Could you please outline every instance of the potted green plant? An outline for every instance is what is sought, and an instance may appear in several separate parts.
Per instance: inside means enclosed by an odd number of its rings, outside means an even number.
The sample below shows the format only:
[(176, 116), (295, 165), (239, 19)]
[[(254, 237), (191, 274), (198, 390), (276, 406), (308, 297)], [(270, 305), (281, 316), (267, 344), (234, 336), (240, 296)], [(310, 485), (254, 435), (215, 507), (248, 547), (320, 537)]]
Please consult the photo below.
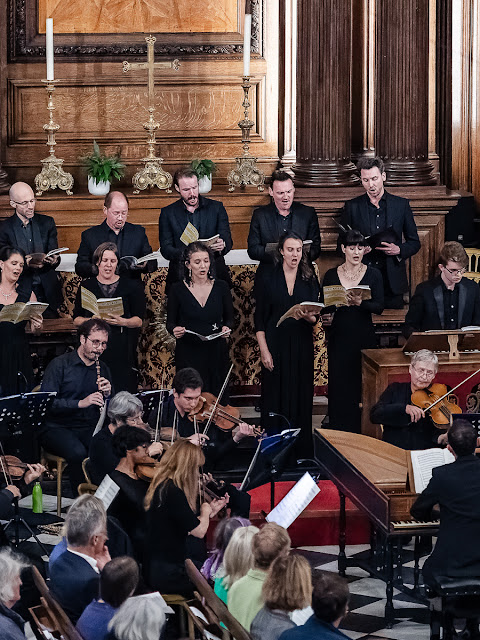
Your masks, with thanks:
[(98, 144), (94, 139), (93, 146), (93, 153), (82, 158), (82, 162), (86, 170), (88, 178), (88, 190), (93, 195), (106, 195), (110, 189), (110, 185), (113, 180), (119, 180), (123, 177), (125, 170), (125, 165), (121, 162), (119, 154), (109, 156), (101, 152)]
[(206, 159), (196, 159), (191, 162), (190, 166), (197, 176), (199, 187), (199, 193), (204, 194), (209, 192), (212, 187), (212, 176), (217, 170), (216, 164), (212, 160)]

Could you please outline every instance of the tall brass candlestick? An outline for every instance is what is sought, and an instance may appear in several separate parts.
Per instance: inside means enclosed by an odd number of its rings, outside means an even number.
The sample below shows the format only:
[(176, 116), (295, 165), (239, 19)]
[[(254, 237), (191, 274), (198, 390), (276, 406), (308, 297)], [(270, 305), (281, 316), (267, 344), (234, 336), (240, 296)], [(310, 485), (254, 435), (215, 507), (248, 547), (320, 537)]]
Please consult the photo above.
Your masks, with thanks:
[(244, 109), (244, 119), (238, 123), (242, 133), (242, 139), (243, 155), (236, 158), (236, 168), (231, 171), (228, 175), (229, 191), (234, 191), (235, 187), (245, 186), (250, 184), (257, 187), (259, 191), (263, 191), (265, 178), (263, 172), (256, 167), (257, 158), (250, 155), (249, 147), (250, 145), (250, 131), (255, 124), (249, 117), (249, 109), (250, 105), (249, 98), (249, 92), (251, 85), (249, 76), (243, 76), (242, 86), (244, 93), (242, 105)]
[(46, 86), (47, 96), (47, 109), (49, 113), (49, 122), (42, 127), (47, 133), (47, 145), (49, 148), (49, 156), (41, 160), (43, 167), (40, 173), (36, 175), (35, 179), (36, 191), (36, 196), (41, 196), (44, 191), (51, 190), (59, 188), (65, 191), (67, 195), (72, 195), (72, 189), (74, 181), (73, 176), (62, 169), (63, 159), (60, 159), (55, 156), (55, 148), (56, 144), (55, 135), (61, 126), (54, 122), (53, 115), (55, 108), (53, 100), (53, 94), (55, 90), (55, 84), (59, 81), (53, 80), (41, 80)]

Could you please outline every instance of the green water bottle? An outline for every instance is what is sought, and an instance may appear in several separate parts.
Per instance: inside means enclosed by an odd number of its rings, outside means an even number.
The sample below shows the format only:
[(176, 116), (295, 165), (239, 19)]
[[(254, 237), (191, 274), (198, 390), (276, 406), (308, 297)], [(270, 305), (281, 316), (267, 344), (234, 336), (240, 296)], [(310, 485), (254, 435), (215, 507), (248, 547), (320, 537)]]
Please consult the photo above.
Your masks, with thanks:
[(33, 489), (32, 494), (32, 511), (35, 513), (43, 513), (43, 496), (41, 486), (39, 482), (36, 482)]

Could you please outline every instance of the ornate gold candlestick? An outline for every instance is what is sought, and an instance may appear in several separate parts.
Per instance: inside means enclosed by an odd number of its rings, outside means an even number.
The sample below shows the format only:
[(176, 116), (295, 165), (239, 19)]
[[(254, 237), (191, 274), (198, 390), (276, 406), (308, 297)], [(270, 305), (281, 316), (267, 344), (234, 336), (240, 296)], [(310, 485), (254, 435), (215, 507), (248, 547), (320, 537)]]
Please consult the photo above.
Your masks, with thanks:
[(250, 143), (250, 131), (255, 123), (248, 117), (250, 104), (248, 95), (251, 85), (250, 80), (250, 76), (243, 76), (243, 81), (242, 86), (244, 93), (242, 105), (244, 109), (244, 119), (238, 123), (242, 133), (242, 139), (243, 155), (236, 158), (236, 168), (231, 171), (228, 175), (229, 191), (234, 191), (235, 187), (245, 186), (250, 184), (257, 187), (259, 191), (264, 191), (264, 186), (265, 176), (261, 170), (256, 167), (257, 158), (250, 155), (249, 149)]
[(54, 122), (53, 115), (55, 108), (53, 101), (53, 94), (57, 80), (41, 80), (45, 84), (48, 97), (47, 100), (47, 109), (49, 113), (49, 122), (42, 127), (47, 133), (47, 145), (50, 150), (49, 156), (41, 160), (43, 167), (40, 173), (36, 175), (35, 179), (36, 191), (36, 196), (41, 196), (44, 191), (51, 190), (59, 188), (65, 191), (67, 195), (73, 195), (71, 189), (73, 186), (74, 180), (72, 175), (62, 169), (63, 159), (58, 159), (55, 155), (54, 149), (56, 145), (55, 135), (61, 126)]

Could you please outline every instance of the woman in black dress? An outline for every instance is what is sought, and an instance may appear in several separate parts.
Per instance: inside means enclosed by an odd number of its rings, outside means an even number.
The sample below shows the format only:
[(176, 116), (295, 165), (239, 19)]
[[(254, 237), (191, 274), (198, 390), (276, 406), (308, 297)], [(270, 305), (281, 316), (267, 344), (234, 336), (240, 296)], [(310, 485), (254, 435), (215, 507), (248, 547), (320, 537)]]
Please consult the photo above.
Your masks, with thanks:
[(179, 593), (183, 595), (191, 595), (193, 588), (186, 573), (184, 563), (187, 556), (187, 539), (189, 535), (200, 539), (204, 537), (208, 529), (210, 518), (214, 517), (228, 502), (228, 496), (210, 503), (203, 502), (200, 506), (200, 512), (197, 517), (197, 501), (199, 494), (199, 467), (205, 463), (204, 455), (200, 447), (184, 439), (178, 439), (163, 455), (157, 471), (148, 489), (145, 501), (146, 515), (146, 523), (144, 575), (145, 580), (150, 587), (163, 593)]
[(134, 550), (135, 558), (141, 563), (143, 558), (146, 516), (144, 506), (144, 500), (150, 484), (137, 475), (135, 466), (145, 459), (151, 441), (150, 436), (145, 429), (131, 426), (122, 426), (116, 429), (112, 439), (113, 450), (120, 460), (115, 470), (109, 473), (110, 478), (119, 486), (120, 490), (108, 509), (108, 514), (118, 519), (122, 527), (129, 537)]
[(314, 366), (313, 329), (317, 316), (299, 310), (293, 318), (288, 318), (277, 328), (277, 322), (292, 306), (302, 302), (318, 302), (319, 285), (303, 251), (303, 242), (300, 236), (294, 232), (288, 232), (279, 240), (277, 265), (270, 270), (261, 271), (255, 283), (256, 298), (255, 321), (256, 336), (260, 349), (262, 365), (261, 423), (264, 428), (285, 426), (277, 417), (273, 422), (268, 416), (269, 412), (281, 414), (287, 418), (292, 426), (301, 429), (297, 447), (297, 455), (312, 456), (312, 410)]
[(136, 279), (118, 276), (118, 265), (119, 259), (117, 246), (113, 243), (101, 243), (94, 253), (93, 261), (98, 271), (98, 275), (83, 281), (78, 290), (73, 315), (75, 325), (79, 326), (86, 320), (93, 317), (93, 313), (82, 307), (82, 298), (81, 291), (82, 287), (93, 293), (96, 298), (110, 298), (121, 297), (124, 311), (122, 316), (110, 314), (105, 320), (111, 327), (111, 333), (107, 347), (101, 358), (109, 367), (112, 374), (113, 389), (117, 392), (124, 390), (133, 393), (137, 393), (137, 345), (143, 318), (145, 313), (146, 300), (142, 284)]
[(353, 287), (357, 285), (369, 285), (371, 292), (371, 300), (362, 300), (360, 295), (347, 294), (348, 306), (337, 307), (332, 318), (325, 318), (324, 323), (331, 321), (331, 327), (327, 330), (328, 376), (328, 404), (329, 424), (330, 428), (360, 433), (361, 423), (361, 349), (376, 348), (376, 339), (371, 313), (379, 314), (383, 313), (384, 303), (382, 277), (378, 270), (362, 263), (366, 245), (364, 237), (359, 231), (348, 230), (341, 239), (341, 247), (346, 260), (340, 265), (327, 271), (323, 281), (323, 287), (330, 285), (341, 285), (345, 287)]
[(184, 253), (184, 280), (173, 284), (169, 292), (167, 307), (167, 330), (176, 337), (175, 364), (177, 372), (184, 368), (191, 367), (199, 372), (204, 384), (202, 390), (218, 395), (228, 371), (229, 364), (228, 335), (204, 342), (198, 337), (186, 331), (192, 331), (204, 336), (222, 332), (229, 332), (233, 326), (233, 303), (228, 285), (222, 280), (215, 279), (212, 270), (214, 262), (212, 251), (204, 244), (196, 241), (187, 247)]
[[(33, 331), (38, 331), (42, 328), (43, 319), (41, 315), (37, 315), (29, 321), (16, 324), (9, 322), (0, 322), (0, 396), (8, 396), (29, 391), (33, 383), (33, 371), (28, 340), (24, 332), (28, 323)], [(5, 246), (0, 251), (0, 311), (5, 306), (20, 302), (36, 301), (36, 297), (30, 287), (24, 287), (21, 293), (17, 292), (18, 282), (23, 270), (25, 262), (25, 254), (21, 249)]]

